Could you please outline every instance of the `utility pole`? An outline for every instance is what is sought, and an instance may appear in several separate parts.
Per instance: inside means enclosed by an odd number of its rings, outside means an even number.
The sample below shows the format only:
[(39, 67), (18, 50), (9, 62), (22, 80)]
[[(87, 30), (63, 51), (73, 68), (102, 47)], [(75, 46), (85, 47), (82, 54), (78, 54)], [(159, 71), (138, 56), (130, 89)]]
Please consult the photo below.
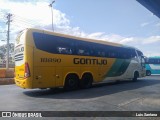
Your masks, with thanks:
[(52, 29), (54, 33), (53, 19), (53, 11), (52, 6), (55, 1), (56, 0), (52, 1), (51, 5), (50, 3), (49, 6), (51, 8), (52, 20)]
[(7, 20), (6, 24), (8, 24), (7, 38), (7, 51), (6, 64), (6, 69), (10, 68), (9, 67), (9, 46), (10, 32), (10, 27), (11, 17), (13, 15), (9, 13), (7, 16)]

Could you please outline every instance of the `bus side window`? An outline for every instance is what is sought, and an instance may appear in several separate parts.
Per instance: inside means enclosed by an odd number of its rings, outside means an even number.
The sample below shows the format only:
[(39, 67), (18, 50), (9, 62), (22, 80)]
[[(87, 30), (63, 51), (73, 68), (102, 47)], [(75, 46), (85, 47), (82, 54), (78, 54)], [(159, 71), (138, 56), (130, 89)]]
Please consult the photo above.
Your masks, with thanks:
[(100, 57), (105, 57), (105, 52), (103, 51), (97, 51), (97, 55)]
[(56, 53), (61, 54), (66, 54), (71, 55), (69, 54), (74, 54), (74, 41), (73, 41), (69, 38), (64, 38), (66, 39), (62, 38), (56, 38), (58, 39), (54, 39), (54, 45), (56, 49)]
[(72, 54), (72, 50), (69, 48), (61, 47), (57, 47), (57, 50), (59, 54)]
[(109, 52), (109, 57), (114, 58), (115, 56), (114, 52), (112, 51)]
[(105, 57), (106, 56), (105, 47), (106, 46), (102, 45), (98, 44), (100, 45), (95, 45), (93, 49), (94, 49), (94, 53), (93, 51), (94, 55), (94, 56), (103, 57)]
[(145, 61), (145, 63), (148, 64), (149, 62), (148, 63), (148, 58), (146, 56)]
[(159, 64), (159, 59), (155, 59), (155, 64)]
[(149, 64), (154, 64), (154, 60), (152, 59), (150, 59), (148, 60)]
[(89, 55), (88, 51), (87, 53), (86, 50), (82, 49), (78, 49), (77, 54), (80, 55)]
[(128, 54), (125, 49), (126, 48), (118, 48), (118, 51), (117, 49), (119, 56), (118, 54), (118, 58), (123, 59), (127, 59), (128, 58)]
[(77, 41), (76, 46), (77, 46), (76, 49), (76, 54), (79, 55), (90, 56), (91, 54), (91, 50), (92, 52), (91, 47), (89, 44), (91, 44), (89, 42), (81, 41)]

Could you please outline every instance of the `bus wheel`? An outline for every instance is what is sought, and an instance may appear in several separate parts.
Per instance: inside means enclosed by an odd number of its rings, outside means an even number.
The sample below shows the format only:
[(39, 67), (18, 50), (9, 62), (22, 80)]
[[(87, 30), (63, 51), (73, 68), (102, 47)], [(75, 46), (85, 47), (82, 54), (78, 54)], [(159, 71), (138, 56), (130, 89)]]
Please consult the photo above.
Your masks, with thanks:
[(93, 78), (91, 74), (84, 74), (80, 82), (80, 87), (86, 89), (91, 87), (92, 86)]
[(151, 75), (151, 71), (147, 70), (146, 73), (147, 76), (150, 76)]
[(68, 75), (65, 80), (65, 84), (64, 89), (68, 91), (77, 89), (78, 87), (79, 80), (77, 75)]
[(133, 77), (132, 81), (137, 81), (138, 76), (139, 78), (139, 73), (136, 71), (134, 74), (134, 79)]

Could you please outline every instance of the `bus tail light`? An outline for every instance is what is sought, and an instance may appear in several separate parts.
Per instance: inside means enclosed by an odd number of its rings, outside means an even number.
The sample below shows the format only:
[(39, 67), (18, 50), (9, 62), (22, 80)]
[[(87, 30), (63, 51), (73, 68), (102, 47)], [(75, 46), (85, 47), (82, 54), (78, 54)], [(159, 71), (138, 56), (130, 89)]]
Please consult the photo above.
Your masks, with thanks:
[(24, 77), (26, 78), (30, 77), (30, 72), (29, 65), (26, 61), (25, 66), (25, 72)]

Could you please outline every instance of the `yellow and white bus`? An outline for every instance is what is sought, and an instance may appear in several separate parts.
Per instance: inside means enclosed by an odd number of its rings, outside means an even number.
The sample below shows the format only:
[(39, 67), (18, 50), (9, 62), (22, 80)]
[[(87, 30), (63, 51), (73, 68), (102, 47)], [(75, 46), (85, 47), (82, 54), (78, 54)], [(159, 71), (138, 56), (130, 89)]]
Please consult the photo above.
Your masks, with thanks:
[(23, 88), (46, 88), (63, 87), (68, 90), (79, 88), (77, 87), (87, 88), (91, 87), (92, 83), (95, 83), (110, 80), (120, 80), (131, 79), (136, 81), (138, 77), (142, 77), (145, 76), (144, 59), (143, 54), (140, 50), (130, 47), (119, 44), (97, 40), (75, 37), (48, 31), (30, 28), (25, 30), (19, 34), (16, 40), (15, 47), (15, 84)]

